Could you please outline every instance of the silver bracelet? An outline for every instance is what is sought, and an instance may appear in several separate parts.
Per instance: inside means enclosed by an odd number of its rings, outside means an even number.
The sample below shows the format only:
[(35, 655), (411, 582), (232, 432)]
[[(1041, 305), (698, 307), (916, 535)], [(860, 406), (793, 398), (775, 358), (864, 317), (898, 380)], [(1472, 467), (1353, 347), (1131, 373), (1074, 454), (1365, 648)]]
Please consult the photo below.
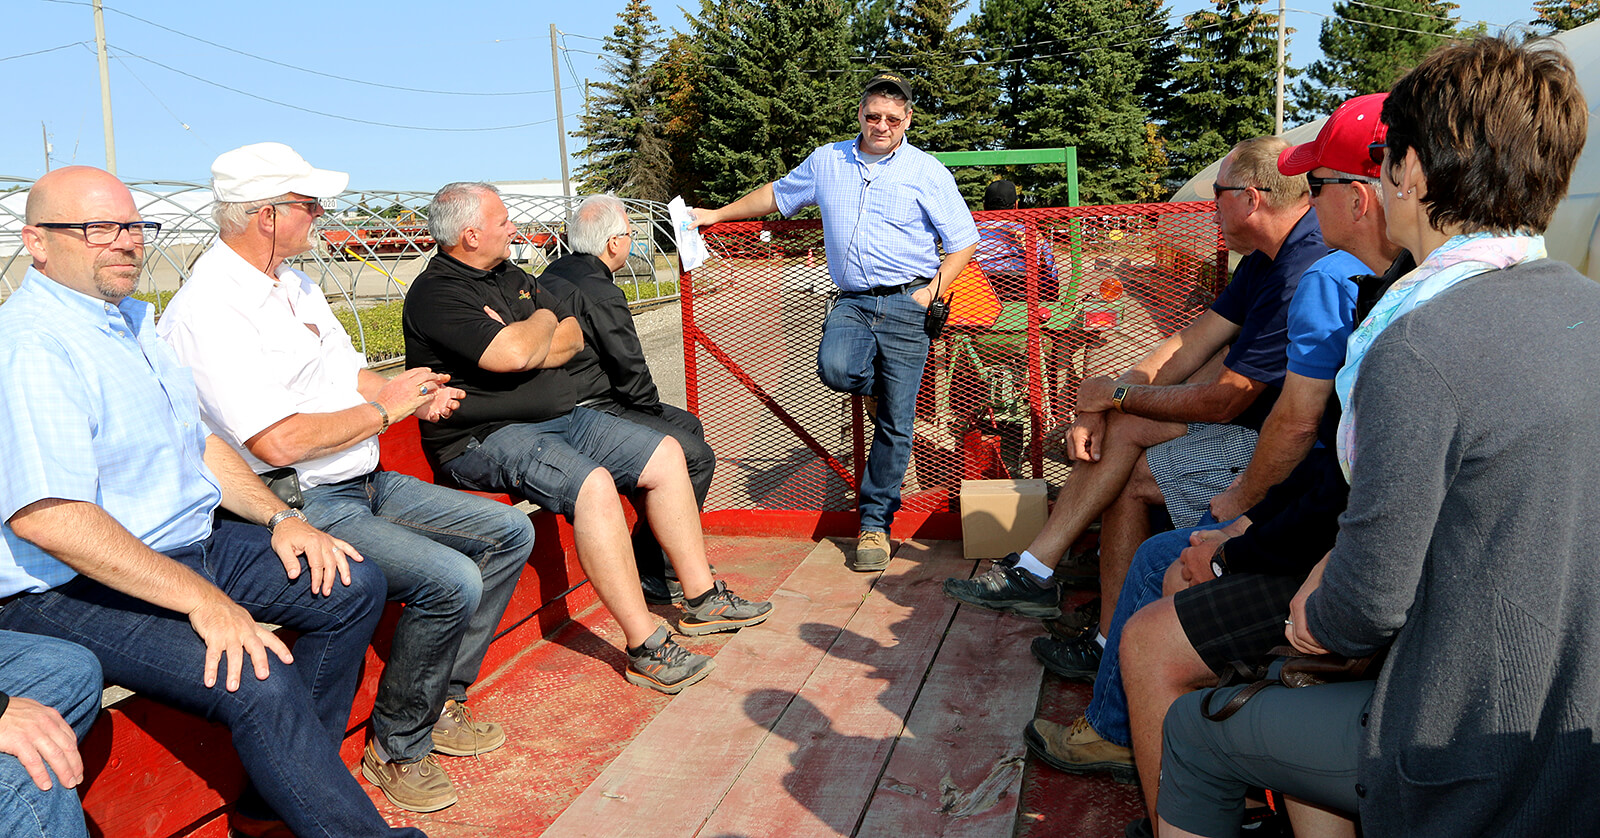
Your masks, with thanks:
[(386, 431), (391, 423), (389, 413), (383, 405), (375, 400), (367, 401), (367, 404), (371, 405), (379, 412), (381, 420), (380, 427), (376, 433), (380, 435)]
[(267, 523), (267, 527), (271, 533), (275, 531), (276, 527), (284, 521), (291, 518), (297, 518), (303, 521), (307, 520), (305, 515), (301, 510), (294, 508), (289, 508), (280, 511), (272, 516)]

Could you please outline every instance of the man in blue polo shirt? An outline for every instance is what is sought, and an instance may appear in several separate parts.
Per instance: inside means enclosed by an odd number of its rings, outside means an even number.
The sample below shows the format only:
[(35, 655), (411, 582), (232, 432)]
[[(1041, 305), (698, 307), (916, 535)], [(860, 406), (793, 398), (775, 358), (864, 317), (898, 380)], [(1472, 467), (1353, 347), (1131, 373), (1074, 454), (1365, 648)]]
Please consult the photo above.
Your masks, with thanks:
[(1249, 464), (1261, 423), (1270, 412), (1285, 376), (1288, 306), (1303, 273), (1328, 252), (1308, 200), (1305, 177), (1281, 175), (1275, 162), (1287, 143), (1273, 136), (1238, 143), (1224, 160), (1215, 183), (1217, 224), (1229, 249), (1246, 255), (1212, 308), (1154, 349), (1119, 378), (1091, 377), (1080, 384), (1075, 422), (1067, 433), (1068, 450), (1076, 463), (1044, 528), (1025, 551), (998, 561), (991, 570), (974, 578), (946, 580), (945, 593), (963, 602), (1023, 616), (1059, 617), (1060, 591), (1051, 576), (1069, 546), (1102, 514), (1100, 579), (1102, 606), (1097, 644), (1103, 644), (1127, 570), (1138, 547), (1150, 535), (1149, 510), (1163, 504), (1177, 527), (1193, 527), (1207, 514), (1207, 504)]
[(697, 227), (781, 212), (785, 217), (813, 204), (821, 209), (829, 274), (838, 288), (838, 301), (827, 317), (818, 356), (818, 374), (829, 389), (876, 398), (876, 430), (859, 491), (860, 537), (849, 566), (861, 572), (887, 568), (890, 552), (888, 534), (911, 453), (916, 398), (930, 344), (926, 312), (950, 281), (962, 272), (977, 247), (978, 231), (949, 171), (934, 158), (904, 140), (913, 112), (911, 87), (901, 75), (883, 72), (867, 82), (858, 106), (859, 137), (817, 148), (804, 162), (780, 180), (763, 185), (719, 210), (694, 209)]

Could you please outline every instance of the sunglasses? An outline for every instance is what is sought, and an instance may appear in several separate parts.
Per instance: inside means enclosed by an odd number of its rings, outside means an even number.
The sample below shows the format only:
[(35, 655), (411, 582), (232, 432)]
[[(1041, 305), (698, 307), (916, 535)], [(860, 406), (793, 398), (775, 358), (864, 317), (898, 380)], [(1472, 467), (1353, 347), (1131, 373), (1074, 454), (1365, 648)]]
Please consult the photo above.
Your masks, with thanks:
[(1229, 186), (1223, 185), (1218, 182), (1213, 182), (1212, 189), (1214, 195), (1230, 191), (1244, 191), (1252, 189), (1262, 192), (1270, 192), (1272, 188), (1264, 187), (1242, 186)]
[[(281, 206), (302, 205), (306, 206), (308, 212), (315, 212), (314, 207), (321, 205), (321, 200), (313, 198), (311, 199), (296, 199), (280, 201), (269, 204), (266, 206), (275, 208)], [(247, 214), (254, 214), (267, 207), (261, 207), (251, 211)]]
[(1387, 141), (1371, 143), (1367, 146), (1370, 159), (1372, 163), (1381, 165), (1383, 162), (1385, 150), (1388, 146)]
[(877, 124), (884, 121), (891, 129), (900, 126), (906, 118), (879, 114), (865, 114), (862, 118), (869, 124)]
[(1373, 181), (1359, 178), (1337, 177), (1323, 178), (1308, 174), (1306, 176), (1311, 197), (1319, 197), (1323, 186), (1329, 184), (1349, 184), (1360, 183), (1372, 185)]

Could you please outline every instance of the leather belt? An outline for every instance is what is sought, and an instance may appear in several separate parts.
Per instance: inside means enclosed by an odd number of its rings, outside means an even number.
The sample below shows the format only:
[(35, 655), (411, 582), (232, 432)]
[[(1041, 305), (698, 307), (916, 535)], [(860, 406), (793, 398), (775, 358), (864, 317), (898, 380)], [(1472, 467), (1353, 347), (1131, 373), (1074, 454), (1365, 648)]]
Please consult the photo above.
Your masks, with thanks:
[(908, 294), (913, 293), (930, 284), (931, 280), (924, 278), (918, 278), (910, 282), (898, 285), (886, 286), (876, 286), (863, 291), (857, 291), (841, 292), (847, 296), (873, 296), (878, 297), (904, 293)]

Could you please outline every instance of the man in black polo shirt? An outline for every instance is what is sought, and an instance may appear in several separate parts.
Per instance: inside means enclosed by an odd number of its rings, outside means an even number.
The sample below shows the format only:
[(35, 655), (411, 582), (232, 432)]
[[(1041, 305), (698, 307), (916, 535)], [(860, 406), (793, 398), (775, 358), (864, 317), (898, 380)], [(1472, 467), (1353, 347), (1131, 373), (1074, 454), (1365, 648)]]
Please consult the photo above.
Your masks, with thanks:
[(508, 260), (517, 229), (495, 187), (480, 183), (452, 183), (439, 190), (429, 207), (429, 227), (439, 249), (407, 294), (404, 319), (408, 367), (425, 366), (451, 375), (452, 383), (467, 394), (457, 410), (435, 423), (421, 422), (423, 449), (436, 471), (471, 489), (515, 492), (572, 520), (579, 562), (627, 637), (628, 681), (672, 694), (704, 677), (712, 667), (710, 659), (679, 648), (647, 610), (640, 589), (618, 491), (636, 492), (687, 594), (678, 631), (692, 635), (735, 630), (764, 621), (772, 605), (745, 601), (713, 580), (707, 564), (693, 490), (679, 444), (647, 428), (576, 404), (577, 390), (565, 365), (585, 347), (579, 321), (551, 294)]
[[(586, 348), (565, 367), (578, 386), (577, 403), (616, 416), (674, 438), (683, 450), (697, 505), (703, 506), (717, 464), (700, 419), (685, 409), (662, 403), (643, 351), (627, 299), (612, 277), (628, 260), (633, 237), (623, 201), (611, 195), (593, 195), (581, 202), (568, 223), (568, 242), (572, 252), (552, 262), (538, 278), (539, 284), (553, 292), (578, 318)], [(682, 601), (682, 590), (655, 536), (642, 518), (633, 535), (633, 548), (646, 600), (659, 603)]]

